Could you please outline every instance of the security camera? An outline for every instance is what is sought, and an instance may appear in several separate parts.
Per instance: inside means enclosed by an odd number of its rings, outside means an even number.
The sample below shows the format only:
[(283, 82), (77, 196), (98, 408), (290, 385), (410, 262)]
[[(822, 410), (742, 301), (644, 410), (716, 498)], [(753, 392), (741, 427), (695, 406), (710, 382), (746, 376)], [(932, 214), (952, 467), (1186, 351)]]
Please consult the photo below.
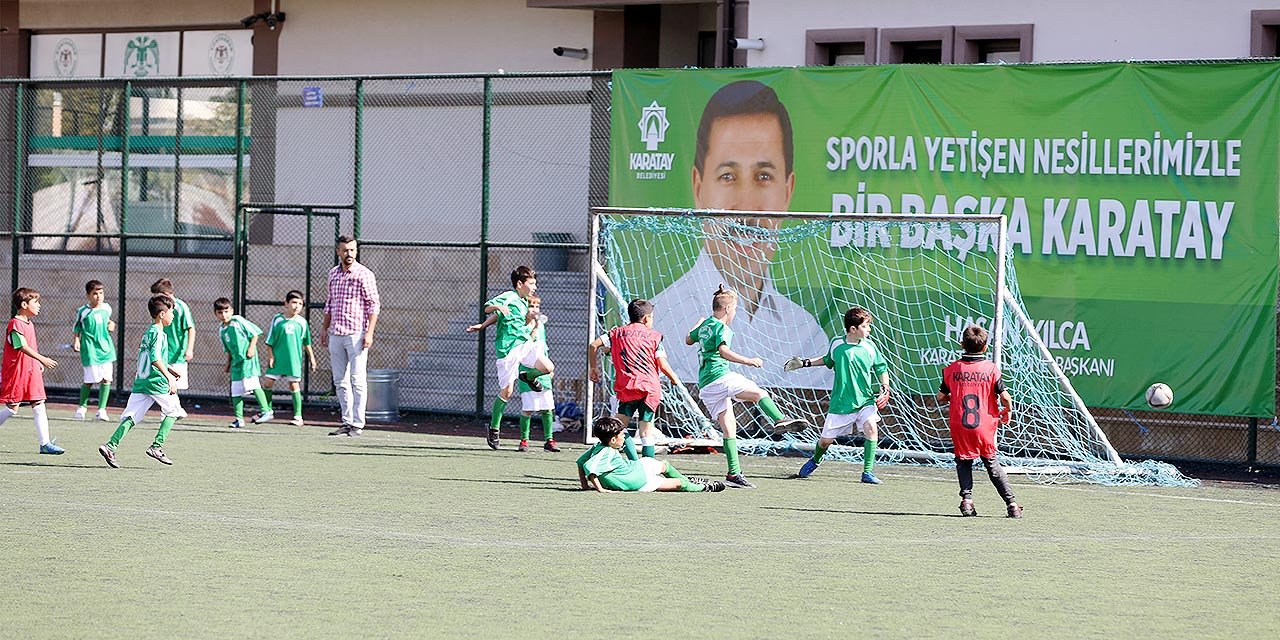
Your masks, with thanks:
[(763, 50), (765, 47), (765, 42), (763, 38), (731, 38), (729, 42), (731, 48), (746, 50)]
[(281, 23), (285, 21), (285, 12), (263, 12), (249, 16), (239, 20), (243, 27), (249, 27), (260, 20), (265, 22), (268, 27), (273, 30)]
[(265, 16), (265, 20), (269, 28), (273, 30), (277, 27), (278, 24), (285, 21), (285, 12), (277, 12), (275, 13), (270, 13)]
[(587, 48), (577, 48), (557, 46), (553, 48), (553, 53), (557, 56), (566, 57), (584, 60), (588, 58), (589, 52)]
[(240, 22), (244, 28), (250, 27), (261, 18), (260, 14), (254, 14), (241, 19)]

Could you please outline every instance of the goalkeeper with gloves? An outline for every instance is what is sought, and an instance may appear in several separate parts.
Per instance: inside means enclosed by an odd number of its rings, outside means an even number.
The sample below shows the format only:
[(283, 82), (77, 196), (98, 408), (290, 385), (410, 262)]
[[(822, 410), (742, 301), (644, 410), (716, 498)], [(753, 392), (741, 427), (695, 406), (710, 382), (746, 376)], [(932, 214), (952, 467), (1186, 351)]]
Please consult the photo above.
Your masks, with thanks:
[[(797, 476), (804, 479), (816, 470), (828, 448), (835, 443), (837, 437), (851, 434), (855, 428), (865, 436), (863, 473), (860, 482), (871, 484), (882, 484), (873, 473), (878, 437), (879, 409), (885, 408), (889, 399), (889, 380), (886, 363), (877, 347), (869, 338), (873, 319), (869, 311), (860, 307), (853, 307), (845, 313), (843, 322), (846, 332), (845, 336), (833, 340), (827, 354), (810, 358), (793, 357), (784, 364), (785, 371), (794, 371), (803, 367), (824, 366), (834, 371), (834, 382), (827, 415), (812, 457), (804, 463)], [(879, 393), (872, 393), (876, 376), (879, 383)]]

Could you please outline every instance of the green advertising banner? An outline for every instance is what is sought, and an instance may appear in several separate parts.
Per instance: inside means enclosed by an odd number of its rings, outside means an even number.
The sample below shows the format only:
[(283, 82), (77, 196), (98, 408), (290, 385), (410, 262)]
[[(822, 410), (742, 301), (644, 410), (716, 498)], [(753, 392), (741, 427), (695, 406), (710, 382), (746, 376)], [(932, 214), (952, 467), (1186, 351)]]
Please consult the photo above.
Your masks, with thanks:
[[(1005, 214), (1021, 294), (1037, 330), (1086, 403), (1097, 407), (1145, 408), (1144, 389), (1159, 380), (1175, 389), (1177, 412), (1268, 417), (1274, 412), (1277, 272), (1280, 261), (1280, 112), (1280, 63), (1261, 63), (819, 67), (798, 69), (620, 70), (613, 77), (610, 201), (613, 206), (828, 212)], [(636, 273), (646, 281), (632, 291), (655, 298), (705, 261), (696, 239), (674, 239)], [(828, 337), (842, 334), (839, 316), (813, 302), (827, 285), (815, 277), (803, 290), (781, 290), (782, 303), (801, 310), (784, 323), (815, 323)], [(867, 241), (835, 229), (827, 236), (770, 253), (774, 273), (799, 270), (790, 265), (822, 263), (819, 254)], [(967, 317), (928, 318), (940, 344), (952, 346)], [(684, 330), (658, 325), (670, 335)]]

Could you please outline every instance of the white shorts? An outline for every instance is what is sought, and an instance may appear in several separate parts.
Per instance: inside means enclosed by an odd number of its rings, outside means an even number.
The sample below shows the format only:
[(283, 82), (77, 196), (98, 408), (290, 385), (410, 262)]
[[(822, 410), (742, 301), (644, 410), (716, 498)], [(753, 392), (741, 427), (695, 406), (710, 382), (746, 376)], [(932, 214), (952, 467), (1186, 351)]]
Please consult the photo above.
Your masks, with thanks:
[(524, 411), (534, 412), (548, 410), (554, 410), (554, 402), (551, 390), (547, 389), (541, 392), (524, 392), (520, 394), (521, 404), (521, 410)]
[(513, 348), (507, 356), (496, 361), (499, 388), (505, 388), (514, 384), (518, 376), (520, 366), (533, 367), (541, 353), (537, 342), (525, 342)]
[(699, 397), (707, 409), (713, 421), (717, 420), (721, 414), (730, 408), (735, 397), (743, 392), (754, 391), (764, 394), (763, 390), (753, 382), (740, 374), (734, 372), (730, 372), (699, 390)]
[(96, 384), (100, 382), (109, 382), (113, 380), (114, 362), (103, 363), (103, 364), (84, 366), (83, 371), (84, 375), (83, 380), (83, 384)]
[(646, 483), (639, 491), (642, 492), (654, 492), (667, 478), (662, 475), (666, 468), (666, 462), (654, 458), (642, 457), (639, 461), (646, 473), (648, 479)]
[(262, 388), (260, 382), (259, 377), (253, 377), (247, 378), (240, 380), (233, 380), (231, 383), (231, 397), (238, 397), (246, 395), (254, 391)]
[(177, 394), (150, 395), (135, 392), (130, 394), (126, 409), (121, 415), (121, 421), (125, 418), (131, 418), (135, 424), (141, 423), (146, 413), (151, 407), (153, 403), (158, 405), (164, 417), (184, 415)]
[(172, 363), (168, 365), (170, 369), (178, 373), (179, 376), (172, 387), (177, 390), (185, 390), (189, 388), (188, 363), (183, 362), (179, 363)]
[(272, 374), (266, 374), (262, 377), (272, 381), (279, 380), (288, 383), (300, 383), (302, 379), (297, 376), (280, 375)]
[(868, 431), (871, 426), (878, 425), (880, 418), (876, 405), (870, 405), (853, 414), (827, 414), (820, 436), (821, 438), (832, 439), (841, 436), (853, 434), (855, 428), (865, 435), (869, 435)]

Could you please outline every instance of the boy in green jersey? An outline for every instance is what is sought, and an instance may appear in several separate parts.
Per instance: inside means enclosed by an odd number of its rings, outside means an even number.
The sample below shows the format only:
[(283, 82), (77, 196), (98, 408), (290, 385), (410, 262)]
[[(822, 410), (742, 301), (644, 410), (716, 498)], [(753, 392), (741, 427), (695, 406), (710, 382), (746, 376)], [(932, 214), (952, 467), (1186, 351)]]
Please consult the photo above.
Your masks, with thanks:
[(716, 481), (686, 478), (666, 462), (648, 457), (631, 459), (618, 452), (623, 445), (626, 432), (625, 424), (613, 416), (604, 416), (593, 424), (593, 435), (600, 441), (578, 458), (576, 462), (582, 489), (603, 492), (621, 491), (650, 492), (656, 491), (715, 492), (723, 491), (726, 484)]
[(729, 326), (736, 314), (738, 299), (737, 293), (721, 284), (712, 296), (713, 316), (702, 320), (685, 338), (686, 345), (700, 345), (699, 397), (722, 431), (724, 449), (728, 468), (725, 483), (730, 488), (756, 488), (741, 472), (736, 435), (736, 419), (732, 406), (734, 400), (755, 403), (774, 424), (774, 431), (781, 432), (802, 430), (810, 426), (801, 419), (785, 418), (768, 393), (746, 377), (729, 370), (730, 362), (758, 368), (764, 367), (761, 358), (748, 358), (738, 354), (731, 349), (733, 333)]
[[(520, 419), (521, 439), (518, 447), (518, 451), (528, 451), (532, 417), (535, 413), (539, 415), (544, 434), (544, 450), (559, 453), (560, 449), (554, 439), (554, 399), (552, 393), (552, 374), (545, 374), (535, 378), (543, 390), (535, 391), (521, 378), (517, 378), (516, 387), (520, 394), (522, 415)], [(546, 356), (548, 347), (546, 332), (547, 317), (541, 314), (540, 297), (531, 294), (528, 299), (528, 314), (525, 319), (531, 326), (531, 341), (535, 344), (542, 355)], [(522, 366), (519, 371), (523, 374), (534, 374), (537, 370)]]
[(117, 329), (112, 317), (112, 307), (104, 301), (104, 284), (97, 280), (91, 280), (86, 285), (87, 304), (77, 309), (73, 331), (72, 349), (80, 354), (84, 375), (75, 419), (84, 421), (93, 385), (100, 385), (96, 419), (103, 421), (110, 421), (106, 408), (108, 403), (116, 353), (112, 333)]
[[(554, 365), (531, 340), (532, 327), (527, 323), (528, 299), (537, 291), (536, 273), (531, 267), (519, 266), (511, 274), (512, 291), (505, 292), (484, 303), (484, 314), (495, 314), (483, 322), (468, 327), (467, 332), (478, 332), (493, 324), (498, 325), (494, 344), (499, 388), (498, 396), (493, 403), (487, 445), (496, 450), (499, 446), (499, 428), (507, 403), (514, 392), (516, 379), (522, 380), (534, 391), (543, 391), (539, 376), (553, 373)], [(521, 366), (528, 368), (524, 373), (519, 372)]]
[(171, 281), (165, 277), (152, 284), (151, 291), (153, 295), (166, 295), (173, 304), (173, 321), (165, 329), (168, 352), (167, 356), (170, 369), (175, 372), (177, 377), (174, 383), (174, 388), (179, 391), (189, 389), (188, 362), (192, 359), (195, 339), (194, 318), (188, 305), (174, 295), (174, 289)]
[[(292, 290), (286, 294), (283, 312), (273, 318), (265, 342), (268, 368), (264, 377), (264, 384), (269, 403), (271, 390), (276, 380), (280, 379), (287, 383), (292, 396), (293, 412), (292, 424), (300, 427), (304, 424), (302, 414), (302, 397), (300, 385), (303, 368), (303, 353), (305, 352), (310, 370), (314, 373), (316, 362), (312, 349), (309, 325), (300, 313), (304, 304), (304, 296), (300, 291)], [(260, 422), (264, 416), (260, 414), (254, 421)], [(274, 415), (270, 409), (266, 415)]]
[(167, 338), (164, 329), (173, 322), (173, 306), (171, 296), (157, 295), (149, 299), (148, 306), (153, 322), (144, 335), (140, 346), (132, 391), (118, 427), (108, 442), (99, 448), (99, 452), (111, 468), (119, 468), (115, 454), (122, 439), (133, 426), (142, 419), (153, 403), (160, 406), (163, 418), (151, 447), (145, 451), (148, 456), (166, 465), (173, 464), (163, 451), (162, 446), (175, 421), (184, 416), (174, 385), (175, 373), (168, 359)]
[(871, 484), (882, 483), (873, 473), (878, 436), (879, 410), (888, 405), (890, 386), (886, 363), (880, 351), (870, 339), (872, 316), (868, 310), (853, 306), (844, 316), (845, 335), (832, 341), (827, 354), (808, 358), (792, 357), (784, 366), (785, 371), (794, 371), (803, 367), (824, 366), (834, 371), (834, 386), (830, 397), (828, 414), (812, 457), (802, 465), (797, 477), (806, 478), (816, 470), (828, 448), (835, 442), (837, 437), (852, 434), (855, 428), (864, 435), (864, 461), (861, 482)]
[(229, 299), (220, 298), (214, 301), (214, 313), (222, 325), (219, 334), (225, 351), (228, 355), (226, 370), (231, 377), (231, 399), (235, 418), (229, 427), (236, 428), (243, 427), (244, 396), (249, 393), (253, 394), (258, 402), (260, 411), (254, 422), (267, 422), (273, 418), (269, 404), (260, 383), (261, 368), (257, 352), (257, 342), (262, 333), (259, 327), (241, 316), (235, 315)]

